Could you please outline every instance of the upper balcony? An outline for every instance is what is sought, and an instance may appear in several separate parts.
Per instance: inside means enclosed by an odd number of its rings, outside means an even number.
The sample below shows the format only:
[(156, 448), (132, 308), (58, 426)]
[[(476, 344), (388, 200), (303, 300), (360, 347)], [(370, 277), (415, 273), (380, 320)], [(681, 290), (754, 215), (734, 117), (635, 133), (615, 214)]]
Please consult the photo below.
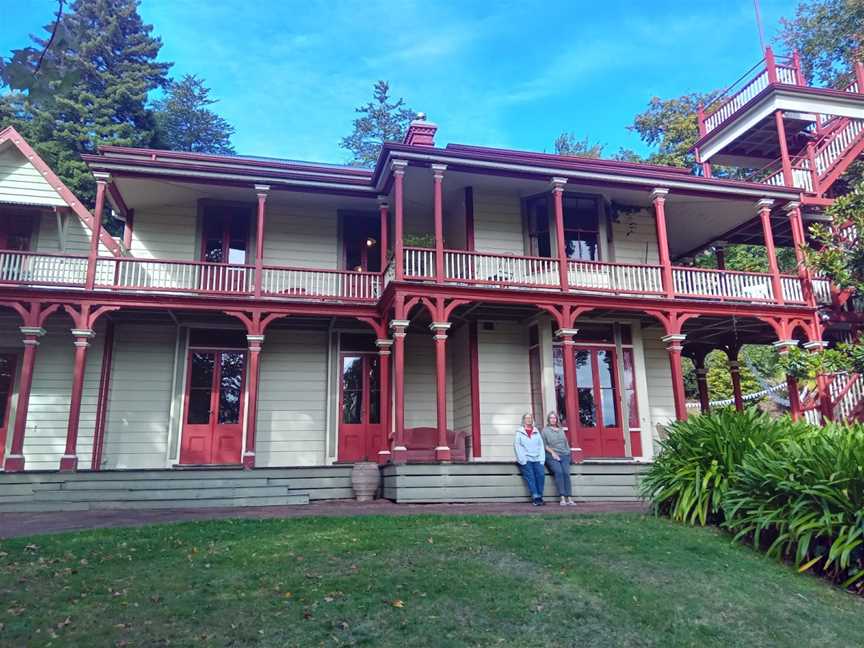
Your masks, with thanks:
[[(0, 211), (0, 285), (106, 294), (176, 296), (281, 302), (376, 304), (390, 283), (629, 298), (806, 306), (831, 300), (827, 282), (809, 283), (801, 273), (757, 273), (696, 267), (682, 261), (720, 241), (791, 245), (796, 235), (786, 208), (797, 196), (792, 190), (732, 181), (699, 178), (668, 168), (462, 146), (388, 145), (376, 171), (252, 158), (204, 156), (111, 147), (87, 159), (98, 178), (97, 210), (110, 208), (124, 223), (122, 235), (94, 247), (82, 219), (36, 207), (16, 208), (16, 219), (5, 218), (8, 206)], [(31, 221), (16, 235), (7, 225)], [(756, 210), (758, 199), (770, 206)]]

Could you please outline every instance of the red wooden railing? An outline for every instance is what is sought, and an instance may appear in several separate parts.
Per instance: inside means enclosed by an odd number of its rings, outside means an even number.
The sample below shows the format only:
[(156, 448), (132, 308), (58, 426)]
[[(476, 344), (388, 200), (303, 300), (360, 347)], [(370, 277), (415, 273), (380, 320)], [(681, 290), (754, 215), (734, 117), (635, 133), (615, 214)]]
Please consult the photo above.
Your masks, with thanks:
[[(229, 265), (190, 261), (102, 257), (97, 259), (94, 288), (98, 290), (214, 295), (249, 297), (255, 295), (255, 267), (247, 265)], [(444, 250), (444, 283), (538, 290), (562, 290), (557, 258), (497, 254), (460, 250)], [(261, 295), (266, 298), (290, 297), (375, 302), (381, 295), (386, 282), (393, 280), (393, 262), (383, 273), (267, 266), (261, 269)], [(770, 274), (672, 266), (672, 296), (689, 299), (769, 303), (776, 302)], [(570, 260), (567, 269), (567, 289), (574, 292), (660, 297), (667, 295), (661, 265), (625, 264)], [(0, 283), (35, 286), (62, 286), (84, 288), (87, 274), (87, 258), (83, 256), (9, 251), (0, 253)], [(434, 251), (423, 248), (405, 248), (405, 281), (435, 281)], [(780, 286), (786, 304), (805, 304), (802, 279), (793, 275), (780, 275)], [(830, 283), (816, 279), (813, 284), (817, 301), (824, 303), (831, 300)]]

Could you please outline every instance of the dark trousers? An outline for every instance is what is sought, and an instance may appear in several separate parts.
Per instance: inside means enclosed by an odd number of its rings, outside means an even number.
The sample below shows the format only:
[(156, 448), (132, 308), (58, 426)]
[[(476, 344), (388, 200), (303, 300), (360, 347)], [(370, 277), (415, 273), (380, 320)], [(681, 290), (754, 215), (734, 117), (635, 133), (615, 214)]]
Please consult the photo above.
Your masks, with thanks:
[(572, 497), (572, 491), (571, 476), (570, 474), (571, 456), (568, 454), (559, 454), (560, 460), (556, 460), (547, 454), (546, 463), (554, 477), (559, 496), (564, 497)]
[(533, 499), (542, 499), (545, 482), (545, 472), (543, 462), (537, 462), (527, 461), (524, 465), (520, 465), (520, 469)]

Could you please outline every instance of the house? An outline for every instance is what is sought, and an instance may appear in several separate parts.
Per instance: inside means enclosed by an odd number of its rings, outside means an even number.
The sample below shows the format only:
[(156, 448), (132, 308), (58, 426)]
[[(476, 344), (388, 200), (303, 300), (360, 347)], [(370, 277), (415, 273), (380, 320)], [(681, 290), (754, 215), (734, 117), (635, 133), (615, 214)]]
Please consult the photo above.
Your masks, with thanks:
[[(632, 499), (640, 468), (652, 460), (660, 427), (687, 414), (681, 356), (695, 361), (702, 405), (709, 406), (703, 359), (712, 348), (727, 351), (740, 407), (737, 350), (745, 343), (774, 344), (781, 352), (799, 344), (816, 351), (846, 331), (823, 314), (848, 310), (825, 280), (812, 277), (800, 262), (808, 224), (823, 219), (834, 182), (864, 146), (864, 67), (846, 92), (806, 87), (796, 61), (777, 61), (769, 49), (755, 74), (700, 116), (699, 176), (684, 169), (454, 144), (436, 146), (436, 126), (422, 118), (412, 123), (403, 142), (385, 143), (374, 170), (241, 156), (218, 156), (110, 146), (84, 158), (98, 182), (94, 215), (83, 207), (13, 128), (0, 131), (0, 414), (1, 509), (182, 504), (267, 504), (350, 496), (350, 464), (366, 460), (383, 464), (385, 495), (403, 502), (518, 497), (521, 486), (512, 465), (512, 437), (523, 413), (565, 415), (574, 452), (577, 496)], [(792, 415), (827, 416), (856, 408), (861, 391), (848, 376), (832, 386), (823, 380), (819, 401), (800, 403), (794, 379), (788, 379)], [(723, 244), (764, 244), (771, 265), (767, 273), (730, 271), (723, 266)], [(713, 176), (713, 164), (761, 169), (747, 181)], [(780, 272), (775, 250), (795, 246), (799, 266), (793, 273)], [(717, 270), (696, 267), (691, 259), (709, 248), (717, 251)], [(124, 227), (112, 238), (101, 224), (108, 208)]]

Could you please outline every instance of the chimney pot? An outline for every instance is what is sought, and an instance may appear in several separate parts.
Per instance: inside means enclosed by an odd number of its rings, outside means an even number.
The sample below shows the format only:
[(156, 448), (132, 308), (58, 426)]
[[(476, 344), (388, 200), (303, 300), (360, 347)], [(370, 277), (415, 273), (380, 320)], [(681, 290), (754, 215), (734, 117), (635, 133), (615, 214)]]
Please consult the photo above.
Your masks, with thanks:
[(435, 143), (434, 139), (437, 129), (437, 125), (426, 120), (426, 114), (421, 112), (416, 114), (415, 119), (411, 122), (404, 138), (403, 143), (411, 146), (425, 146), (434, 147)]

